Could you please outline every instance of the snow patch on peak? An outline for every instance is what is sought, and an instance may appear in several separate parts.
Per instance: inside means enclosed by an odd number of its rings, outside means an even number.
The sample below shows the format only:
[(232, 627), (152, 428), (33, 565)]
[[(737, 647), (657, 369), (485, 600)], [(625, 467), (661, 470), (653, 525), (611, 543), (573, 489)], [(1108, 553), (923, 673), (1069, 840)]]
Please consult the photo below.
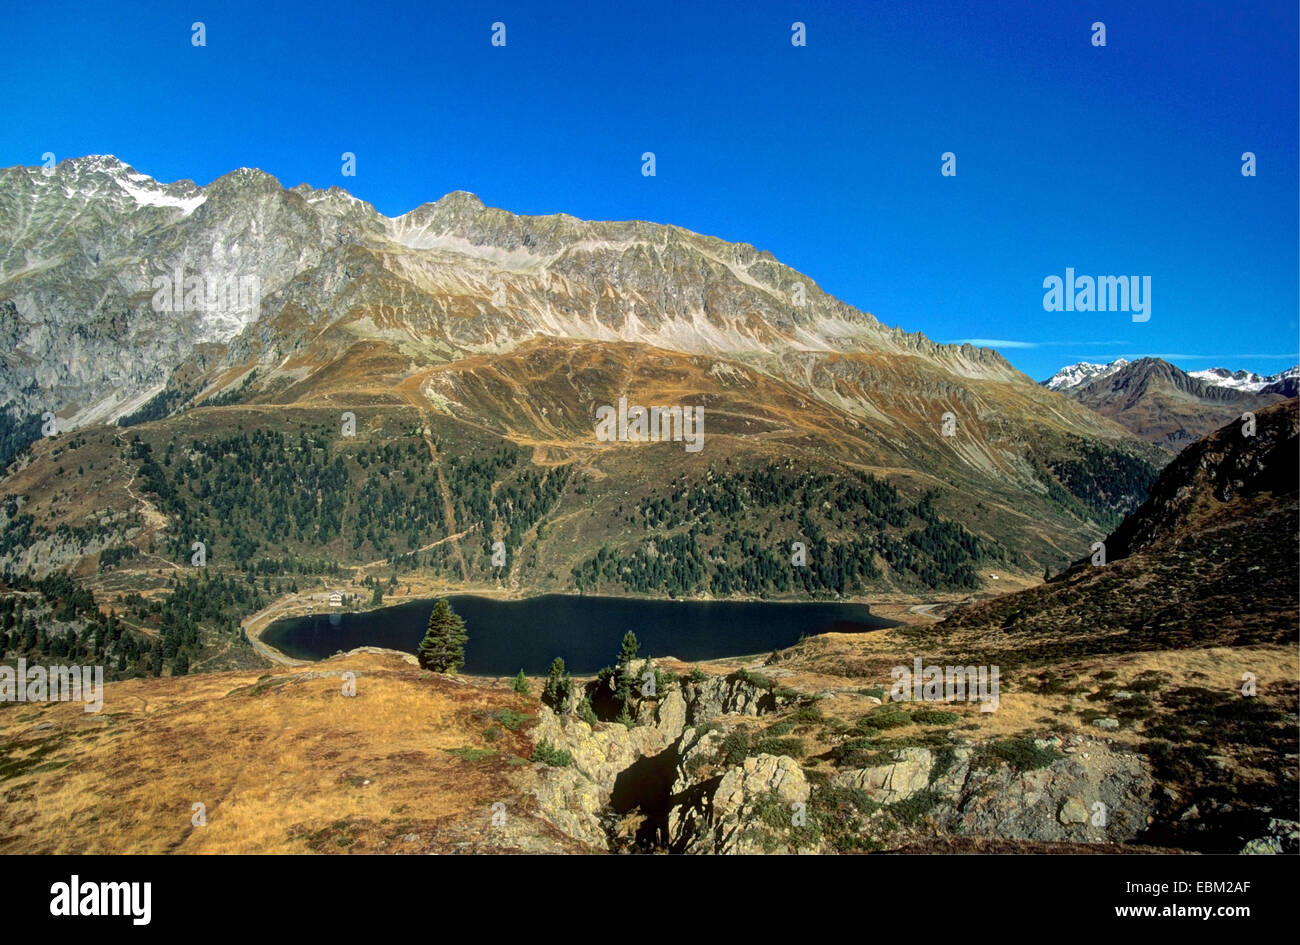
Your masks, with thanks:
[(89, 155), (84, 157), (68, 159), (67, 163), (75, 172), (75, 185), (71, 186), (65, 181), (63, 185), (64, 197), (102, 197), (115, 186), (139, 207), (163, 207), (179, 209), (187, 216), (206, 200), (205, 195), (190, 182), (162, 184), (151, 177), (136, 170), (113, 155)]
[(137, 181), (146, 181), (152, 184), (156, 182), (144, 175), (127, 175), (129, 179), (119, 179), (117, 184), (135, 201), (138, 206), (169, 207), (180, 209), (187, 216), (205, 202), (206, 197), (201, 191), (186, 197), (175, 196), (158, 187), (140, 186)]
[(1188, 372), (1190, 376), (1211, 385), (1243, 391), (1257, 392), (1270, 383), (1271, 379), (1243, 370), (1232, 372), (1226, 369), (1217, 367), (1199, 371)]
[(1064, 367), (1041, 385), (1055, 391), (1074, 388), (1090, 381), (1114, 374), (1129, 363), (1127, 359), (1119, 358), (1107, 364), (1101, 364), (1089, 362), (1080, 362)]

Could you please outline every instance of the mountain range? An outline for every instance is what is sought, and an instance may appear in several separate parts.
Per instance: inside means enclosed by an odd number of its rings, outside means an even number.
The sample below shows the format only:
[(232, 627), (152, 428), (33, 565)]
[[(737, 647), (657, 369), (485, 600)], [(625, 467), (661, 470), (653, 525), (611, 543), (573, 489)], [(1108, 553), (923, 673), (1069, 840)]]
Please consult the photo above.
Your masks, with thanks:
[[(504, 580), (513, 588), (708, 595), (833, 593), (985, 586), (994, 570), (1029, 576), (1073, 560), (1140, 500), (1164, 457), (1121, 425), (1032, 381), (993, 350), (938, 343), (888, 326), (831, 296), (766, 252), (666, 225), (509, 214), (460, 191), (391, 219), (338, 188), (283, 187), (267, 173), (242, 167), (206, 185), (157, 182), (109, 156), (61, 161), (52, 171), (19, 166), (0, 170), (0, 415), (7, 458), (21, 454), (4, 485), (0, 529), (22, 519), (25, 539), (0, 542), (3, 566), (37, 575), (65, 565), (144, 576), (158, 561), (188, 562), (191, 542), (206, 535), (212, 562), (244, 569), (314, 554), (353, 566), (430, 568), (462, 582)], [(625, 396), (634, 404), (703, 407), (708, 446), (692, 454), (675, 444), (602, 443), (593, 435), (593, 417)], [(819, 569), (796, 588), (780, 563), (800, 539), (821, 555)], [(277, 480), (249, 467), (274, 453), (297, 462)], [(361, 499), (376, 460), (390, 471), (382, 492)], [(58, 413), (58, 437), (37, 437), (44, 413)], [(488, 563), (496, 541), (509, 547), (504, 571)], [(772, 557), (759, 567), (745, 563), (751, 541)], [(355, 418), (355, 436), (341, 434), (347, 413)], [(301, 505), (307, 483), (318, 502)]]
[(1269, 376), (1218, 368), (1188, 373), (1160, 358), (1144, 358), (1132, 361), (1121, 358), (1107, 364), (1081, 362), (1066, 367), (1041, 384), (1117, 422), (1148, 442), (1174, 454), (1185, 446), (1248, 411), (1256, 411), (1297, 395), (1300, 380), (1300, 368), (1294, 368)]
[[(1198, 371), (1187, 372), (1188, 376), (1209, 385), (1256, 393), (1277, 393), (1286, 396), (1296, 396), (1297, 382), (1300, 378), (1300, 365), (1275, 374), (1266, 376), (1243, 370), (1232, 371), (1219, 367)], [(1066, 391), (1114, 374), (1128, 367), (1132, 362), (1122, 357), (1108, 363), (1078, 362), (1064, 367), (1041, 384), (1051, 390)]]

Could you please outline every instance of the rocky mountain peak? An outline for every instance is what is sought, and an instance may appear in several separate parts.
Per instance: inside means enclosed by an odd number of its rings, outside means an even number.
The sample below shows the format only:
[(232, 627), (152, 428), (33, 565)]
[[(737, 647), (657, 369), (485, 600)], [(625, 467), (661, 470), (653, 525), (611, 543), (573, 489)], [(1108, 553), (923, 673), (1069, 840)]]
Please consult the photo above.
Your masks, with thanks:
[(1119, 358), (1105, 364), (1089, 362), (1080, 362), (1064, 367), (1050, 378), (1041, 383), (1050, 390), (1065, 390), (1076, 387), (1101, 377), (1107, 376), (1119, 370), (1129, 363), (1125, 358)]
[(456, 190), (445, 195), (433, 204), (439, 211), (451, 216), (476, 215), (485, 209), (483, 202), (474, 194), (466, 191)]

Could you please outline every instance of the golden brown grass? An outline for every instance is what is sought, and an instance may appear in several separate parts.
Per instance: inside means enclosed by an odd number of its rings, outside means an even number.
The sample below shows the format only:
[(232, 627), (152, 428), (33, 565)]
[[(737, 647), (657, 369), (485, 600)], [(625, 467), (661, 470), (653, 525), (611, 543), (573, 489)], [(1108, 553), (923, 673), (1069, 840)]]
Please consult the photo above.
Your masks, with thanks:
[[(962, 718), (951, 727), (977, 726), (962, 731), (971, 740), (1045, 733), (1049, 727), (1134, 742), (1140, 741), (1140, 728), (1103, 732), (1080, 717), (1079, 709), (1104, 709), (1117, 703), (1087, 700), (1086, 694), (1098, 692), (1104, 682), (1097, 675), (1107, 671), (1117, 674), (1105, 681), (1122, 691), (1144, 672), (1160, 672), (1162, 690), (1192, 685), (1227, 693), (1240, 691), (1243, 672), (1254, 673), (1260, 694), (1281, 684), (1295, 688), (1297, 653), (1296, 646), (1265, 644), (1253, 646), (1143, 651), (1120, 655), (1110, 654), (1053, 663), (1048, 668), (1079, 693), (1037, 693), (1033, 677), (1045, 668), (1021, 668), (1000, 675), (998, 710), (984, 713), (973, 703), (901, 703), (901, 708), (923, 708), (955, 713)], [(818, 706), (824, 715), (851, 723), (869, 709), (869, 704), (854, 690), (878, 687), (888, 690), (892, 682), (889, 672), (896, 664), (910, 667), (917, 647), (890, 630), (864, 634), (823, 634), (785, 652), (790, 657), (758, 672), (782, 671), (778, 682), (807, 693), (846, 688), (852, 690), (821, 701)], [(908, 726), (888, 730), (889, 737), (912, 736), (926, 729)], [(925, 657), (925, 665), (942, 662), (938, 654)]]
[[(267, 673), (235, 672), (108, 684), (102, 714), (91, 715), (75, 704), (16, 705), (0, 712), (0, 745), (8, 748), (0, 773), (0, 851), (13, 853), (152, 852), (318, 852), (438, 849), (440, 827), (461, 835), (467, 822), (490, 820), (492, 802), (501, 801), (514, 813), (529, 807), (509, 782), (510, 757), (530, 754), (527, 736), (500, 728), (490, 744), (483, 735), (491, 723), (474, 712), (506, 707), (535, 714), (534, 702), (491, 684), (427, 674), (395, 653), (356, 653), (311, 665)], [(447, 752), (462, 747), (491, 749), (492, 756), (473, 762)], [(356, 696), (342, 695), (343, 671), (356, 673)], [(207, 826), (191, 825), (194, 803), (206, 805)]]

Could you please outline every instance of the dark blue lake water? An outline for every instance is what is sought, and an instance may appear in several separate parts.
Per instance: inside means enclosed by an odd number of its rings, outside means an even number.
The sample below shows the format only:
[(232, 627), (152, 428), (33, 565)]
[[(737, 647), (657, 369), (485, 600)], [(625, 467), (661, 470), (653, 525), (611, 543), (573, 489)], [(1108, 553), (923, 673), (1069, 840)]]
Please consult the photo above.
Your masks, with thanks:
[[(762, 653), (795, 644), (802, 635), (829, 631), (863, 632), (895, 625), (892, 621), (877, 617), (863, 604), (663, 601), (568, 595), (550, 595), (520, 600), (500, 600), (468, 595), (450, 596), (452, 608), (466, 620), (468, 637), (464, 673), (487, 675), (514, 675), (520, 668), (533, 675), (544, 674), (555, 656), (563, 657), (570, 672), (587, 675), (615, 662), (622, 637), (629, 629), (637, 635), (643, 656), (672, 656), (689, 661)], [(316, 660), (360, 646), (375, 646), (415, 653), (426, 631), (434, 600), (416, 600), (368, 612), (323, 614), (283, 619), (272, 624), (262, 635), (265, 642), (294, 658)]]

